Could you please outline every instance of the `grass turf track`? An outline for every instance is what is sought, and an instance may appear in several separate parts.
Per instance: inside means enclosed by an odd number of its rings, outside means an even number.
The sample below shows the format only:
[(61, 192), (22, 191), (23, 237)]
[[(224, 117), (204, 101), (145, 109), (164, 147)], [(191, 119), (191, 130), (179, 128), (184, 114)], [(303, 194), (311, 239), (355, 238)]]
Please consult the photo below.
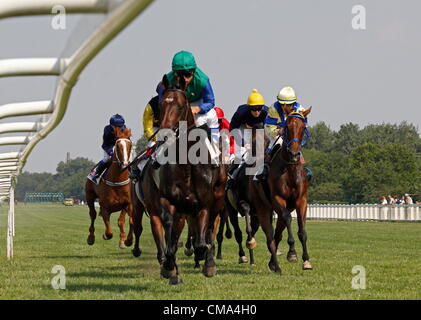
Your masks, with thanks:
[[(178, 251), (178, 261), (183, 284), (176, 286), (168, 286), (168, 280), (160, 278), (155, 245), (150, 231), (149, 218), (145, 217), (143, 221), (144, 229), (141, 239), (142, 256), (134, 259), (130, 249), (118, 249), (117, 212), (112, 215), (114, 238), (108, 241), (101, 239), (104, 228), (102, 218), (96, 219), (96, 243), (92, 246), (86, 245), (89, 223), (87, 206), (65, 207), (61, 205), (44, 204), (16, 205), (16, 221), (15, 256), (10, 262), (6, 258), (6, 239), (7, 205), (0, 208), (0, 299), (174, 299), (178, 300), (207, 299), (356, 299), (421, 299), (421, 225), (417, 223), (322, 221), (308, 220), (307, 225), (309, 253), (314, 270), (305, 272), (301, 268), (301, 244), (296, 236), (296, 247), (300, 261), (294, 264), (288, 263), (285, 258), (287, 248), (285, 232), (281, 248), (284, 253), (279, 259), (283, 273), (279, 275), (270, 272), (267, 266), (269, 257), (263, 232), (260, 228), (256, 237), (258, 245), (255, 251), (256, 265), (238, 264), (237, 245), (234, 239), (225, 239), (223, 245), (223, 260), (216, 260), (218, 271), (215, 277), (207, 278), (193, 268), (193, 258), (184, 256), (183, 249)], [(55, 290), (51, 288), (52, 268), (56, 265), (63, 265), (66, 271), (66, 290)], [(352, 267), (360, 264), (366, 268), (366, 290), (352, 290)], [(295, 235), (297, 230), (296, 221), (292, 220)], [(182, 235), (185, 242), (186, 229)]]

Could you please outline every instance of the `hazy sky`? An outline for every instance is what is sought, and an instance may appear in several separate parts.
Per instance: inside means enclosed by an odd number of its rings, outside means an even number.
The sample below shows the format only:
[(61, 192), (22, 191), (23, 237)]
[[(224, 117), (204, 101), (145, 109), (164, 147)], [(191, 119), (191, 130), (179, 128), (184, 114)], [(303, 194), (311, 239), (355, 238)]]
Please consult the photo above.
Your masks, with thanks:
[[(28, 159), (25, 170), (55, 172), (56, 166), (70, 152), (71, 157), (83, 156), (95, 161), (101, 160), (102, 131), (112, 114), (120, 112), (133, 132), (133, 140), (137, 141), (142, 132), (141, 118), (145, 105), (154, 94), (155, 87), (165, 73), (170, 70), (172, 57), (178, 50), (192, 51), (200, 68), (210, 77), (216, 98), (216, 104), (224, 109), (229, 120), (239, 104), (244, 104), (252, 88), (257, 88), (263, 95), (267, 105), (273, 103), (279, 89), (287, 84), (294, 87), (302, 104), (314, 106), (309, 118), (310, 125), (323, 120), (335, 131), (343, 124), (351, 122), (364, 126), (370, 123), (399, 123), (406, 120), (420, 128), (421, 116), (419, 98), (421, 79), (420, 0), (395, 1), (387, 0), (317, 0), (212, 0), (157, 0), (94, 59), (83, 72), (73, 90), (65, 117), (58, 127), (45, 139), (38, 144)], [(51, 28), (51, 16), (4, 19), (0, 23), (0, 59), (19, 57), (45, 57), (61, 55), (71, 32), (80, 43), (85, 32), (74, 31), (79, 21), (79, 16), (68, 17), (66, 30), (57, 31)], [(8, 103), (53, 99), (56, 77), (17, 78), (0, 78), (0, 105)], [(353, 30), (351, 23), (353, 18), (352, 9), (355, 5), (363, 5), (366, 10), (366, 30)], [(22, 121), (28, 118), (8, 118), (0, 122)], [(17, 147), (0, 147), (0, 152), (9, 152)]]

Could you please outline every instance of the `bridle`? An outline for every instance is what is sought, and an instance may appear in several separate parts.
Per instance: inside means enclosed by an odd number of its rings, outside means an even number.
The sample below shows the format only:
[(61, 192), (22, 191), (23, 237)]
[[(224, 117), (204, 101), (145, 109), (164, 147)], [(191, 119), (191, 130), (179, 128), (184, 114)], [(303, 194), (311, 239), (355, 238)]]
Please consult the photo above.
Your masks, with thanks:
[[(290, 146), (293, 142), (297, 142), (300, 143), (301, 148), (302, 147), (307, 143), (309, 136), (309, 134), (307, 126), (307, 118), (304, 117), (301, 113), (297, 112), (291, 112), (286, 118), (282, 126), (284, 128), (282, 136), (283, 142), (286, 146), (288, 151)], [(288, 135), (288, 131), (287, 122), (288, 118), (292, 118), (291, 117), (299, 118), (299, 119), (303, 120), (306, 125), (302, 139), (294, 138), (290, 140), (289, 141)]]
[[(117, 139), (114, 148), (114, 153), (117, 159), (112, 161), (116, 163), (121, 167), (121, 169), (124, 164), (124, 158), (123, 161), (120, 159), (117, 151), (117, 146), (119, 142), (124, 141), (130, 143), (130, 146), (132, 146), (132, 142), (130, 139), (124, 138), (119, 138), (121, 139)], [(131, 157), (131, 154), (132, 150), (130, 150), (130, 154), (127, 155), (127, 157), (126, 161), (128, 162)]]
[[(282, 123), (281, 128), (283, 128), (283, 132), (278, 138), (282, 138), (283, 141), (281, 146), (286, 148), (287, 153), (291, 153), (290, 151), (290, 147), (293, 142), (298, 142), (301, 148), (307, 143), (309, 136), (307, 125), (307, 118), (300, 113), (295, 111), (290, 113)], [(293, 117), (303, 120), (306, 126), (303, 135), (301, 139), (296, 138), (290, 139), (288, 138), (288, 134), (287, 119)], [(284, 162), (288, 165), (299, 165), (299, 160), (292, 161), (289, 159), (285, 159), (281, 152), (281, 157)], [(280, 152), (282, 148), (279, 148), (272, 157), (273, 160), (279, 151)], [(301, 150), (296, 156), (298, 158), (302, 156)]]

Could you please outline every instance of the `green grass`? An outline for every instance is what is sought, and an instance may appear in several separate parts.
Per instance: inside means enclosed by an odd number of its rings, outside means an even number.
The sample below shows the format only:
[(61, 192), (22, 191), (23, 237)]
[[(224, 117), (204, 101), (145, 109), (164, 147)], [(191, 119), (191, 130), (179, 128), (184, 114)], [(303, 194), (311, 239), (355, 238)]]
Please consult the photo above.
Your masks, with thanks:
[[(280, 276), (269, 271), (267, 265), (269, 257), (263, 232), (259, 230), (257, 234), (258, 246), (255, 251), (257, 266), (253, 267), (248, 264), (238, 265), (237, 246), (234, 239), (225, 239), (223, 245), (223, 260), (216, 260), (218, 272), (214, 278), (206, 278), (197, 270), (193, 269), (193, 258), (184, 256), (182, 249), (178, 253), (178, 261), (183, 284), (176, 286), (168, 286), (168, 280), (160, 278), (155, 246), (150, 230), (148, 217), (144, 218), (144, 232), (141, 238), (142, 256), (134, 259), (130, 249), (118, 249), (117, 212), (112, 215), (114, 238), (108, 241), (102, 240), (104, 229), (102, 218), (96, 220), (96, 242), (92, 247), (86, 244), (89, 222), (87, 207), (66, 207), (59, 205), (22, 205), (16, 206), (16, 234), (13, 260), (7, 261), (6, 256), (6, 238), (7, 206), (0, 207), (0, 299), (198, 299), (396, 299), (421, 299), (421, 225), (417, 223), (318, 221), (310, 220), (307, 224), (309, 251), (314, 271), (301, 271), (301, 262), (293, 264), (287, 262), (284, 254), (279, 257), (283, 272)], [(52, 268), (56, 265), (63, 265), (66, 271), (66, 290), (55, 290), (51, 288)], [(352, 290), (351, 281), (354, 276), (352, 269), (354, 265), (363, 265), (366, 270), (366, 290)], [(301, 256), (301, 245), (296, 238), (297, 253)], [(280, 248), (286, 253), (287, 246), (284, 240)], [(297, 229), (294, 221), (294, 235)]]

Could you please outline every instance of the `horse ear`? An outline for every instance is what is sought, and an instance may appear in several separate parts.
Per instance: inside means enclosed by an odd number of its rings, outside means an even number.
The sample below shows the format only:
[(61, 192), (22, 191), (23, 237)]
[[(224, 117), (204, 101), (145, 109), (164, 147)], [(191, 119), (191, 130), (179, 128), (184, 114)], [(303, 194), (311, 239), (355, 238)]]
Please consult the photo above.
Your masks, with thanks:
[(179, 89), (183, 90), (181, 91), (186, 91), (187, 85), (187, 84), (183, 76), (182, 76), (180, 77), (179, 78)]
[(170, 86), (168, 78), (166, 74), (163, 76), (162, 83), (162, 84), (164, 88), (164, 90), (167, 90), (169, 87)]
[(303, 116), (306, 117), (308, 116), (308, 113), (309, 115), (312, 109), (312, 106), (309, 107), (311, 108), (309, 108), (303, 112)]

